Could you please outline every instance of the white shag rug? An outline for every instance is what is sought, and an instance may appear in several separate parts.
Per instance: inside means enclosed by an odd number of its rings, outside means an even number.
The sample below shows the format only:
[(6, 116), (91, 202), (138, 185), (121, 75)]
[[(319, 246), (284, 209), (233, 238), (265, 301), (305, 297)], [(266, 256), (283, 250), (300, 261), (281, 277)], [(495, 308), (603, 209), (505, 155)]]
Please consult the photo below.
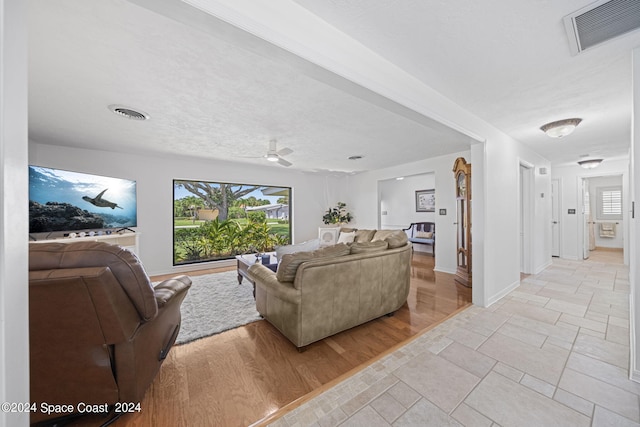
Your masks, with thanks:
[(256, 309), (252, 285), (246, 278), (239, 286), (236, 271), (229, 271), (220, 273), (191, 277), (192, 285), (181, 307), (182, 322), (179, 334), (176, 340), (176, 344), (182, 344), (238, 327), (262, 319)]

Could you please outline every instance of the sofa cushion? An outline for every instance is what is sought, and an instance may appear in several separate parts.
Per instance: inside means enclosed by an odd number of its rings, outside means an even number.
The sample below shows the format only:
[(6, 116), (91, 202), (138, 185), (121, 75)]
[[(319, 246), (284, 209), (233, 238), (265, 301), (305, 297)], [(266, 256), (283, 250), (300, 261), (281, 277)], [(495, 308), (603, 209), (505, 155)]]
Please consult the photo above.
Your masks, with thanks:
[(315, 239), (300, 243), (275, 247), (276, 255), (277, 260), (281, 260), (284, 254), (288, 254), (300, 252), (307, 252), (315, 250), (319, 248), (320, 244), (319, 239)]
[(356, 233), (355, 237), (354, 242), (370, 242), (375, 234), (376, 230), (357, 230)]
[(345, 244), (353, 243), (355, 236), (356, 232), (355, 231), (351, 232), (345, 232), (341, 231), (338, 239), (337, 243), (347, 243)]
[(415, 234), (415, 238), (428, 239), (432, 239), (433, 237), (433, 232), (431, 232), (417, 231)]
[(380, 252), (386, 250), (388, 246), (387, 242), (383, 240), (377, 240), (379, 241), (363, 242), (356, 242), (351, 245), (351, 254), (358, 254), (367, 253)]
[(384, 239), (388, 244), (388, 249), (392, 249), (396, 248), (401, 247), (407, 244), (408, 238), (405, 232), (401, 230), (396, 230)]
[(371, 240), (372, 241), (379, 241), (384, 240), (389, 236), (398, 230), (394, 230), (388, 229), (386, 230), (377, 230)]
[(309, 252), (299, 252), (291, 254), (284, 254), (279, 264), (276, 274), (278, 281), (283, 282), (294, 282), (298, 267), (304, 262), (317, 259), (338, 257), (350, 254), (350, 248), (346, 244), (339, 244), (322, 248)]

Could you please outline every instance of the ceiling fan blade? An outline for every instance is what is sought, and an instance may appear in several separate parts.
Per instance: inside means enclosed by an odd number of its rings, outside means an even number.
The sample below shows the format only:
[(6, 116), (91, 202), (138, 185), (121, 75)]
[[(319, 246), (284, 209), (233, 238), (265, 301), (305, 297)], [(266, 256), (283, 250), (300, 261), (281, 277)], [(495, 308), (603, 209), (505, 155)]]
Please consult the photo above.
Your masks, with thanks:
[(288, 167), (292, 165), (292, 163), (287, 161), (282, 158), (279, 158), (278, 161), (279, 164), (283, 166)]
[(294, 151), (287, 147), (286, 147), (276, 152), (280, 156), (285, 156), (290, 154)]

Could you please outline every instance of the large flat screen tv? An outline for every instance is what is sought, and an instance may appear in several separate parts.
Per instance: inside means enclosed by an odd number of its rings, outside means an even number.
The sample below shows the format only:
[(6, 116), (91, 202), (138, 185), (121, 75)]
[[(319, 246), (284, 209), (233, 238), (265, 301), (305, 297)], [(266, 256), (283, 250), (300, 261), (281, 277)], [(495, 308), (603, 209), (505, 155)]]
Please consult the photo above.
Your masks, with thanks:
[(118, 229), (137, 226), (136, 181), (69, 171), (37, 166), (29, 166), (29, 233), (44, 233), (87, 230)]

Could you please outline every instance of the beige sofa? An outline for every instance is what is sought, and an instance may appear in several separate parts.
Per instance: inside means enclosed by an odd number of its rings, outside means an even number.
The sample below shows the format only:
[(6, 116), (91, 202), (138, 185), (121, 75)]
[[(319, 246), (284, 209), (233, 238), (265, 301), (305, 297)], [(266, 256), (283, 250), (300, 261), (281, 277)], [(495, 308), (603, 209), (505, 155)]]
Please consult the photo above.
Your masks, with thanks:
[(302, 252), (284, 255), (276, 273), (260, 264), (251, 265), (248, 273), (256, 285), (256, 304), (258, 312), (299, 348), (332, 335), (395, 311), (405, 304), (409, 292), (410, 276), (411, 244), (402, 230), (360, 230), (354, 243), (331, 246), (311, 252)]

